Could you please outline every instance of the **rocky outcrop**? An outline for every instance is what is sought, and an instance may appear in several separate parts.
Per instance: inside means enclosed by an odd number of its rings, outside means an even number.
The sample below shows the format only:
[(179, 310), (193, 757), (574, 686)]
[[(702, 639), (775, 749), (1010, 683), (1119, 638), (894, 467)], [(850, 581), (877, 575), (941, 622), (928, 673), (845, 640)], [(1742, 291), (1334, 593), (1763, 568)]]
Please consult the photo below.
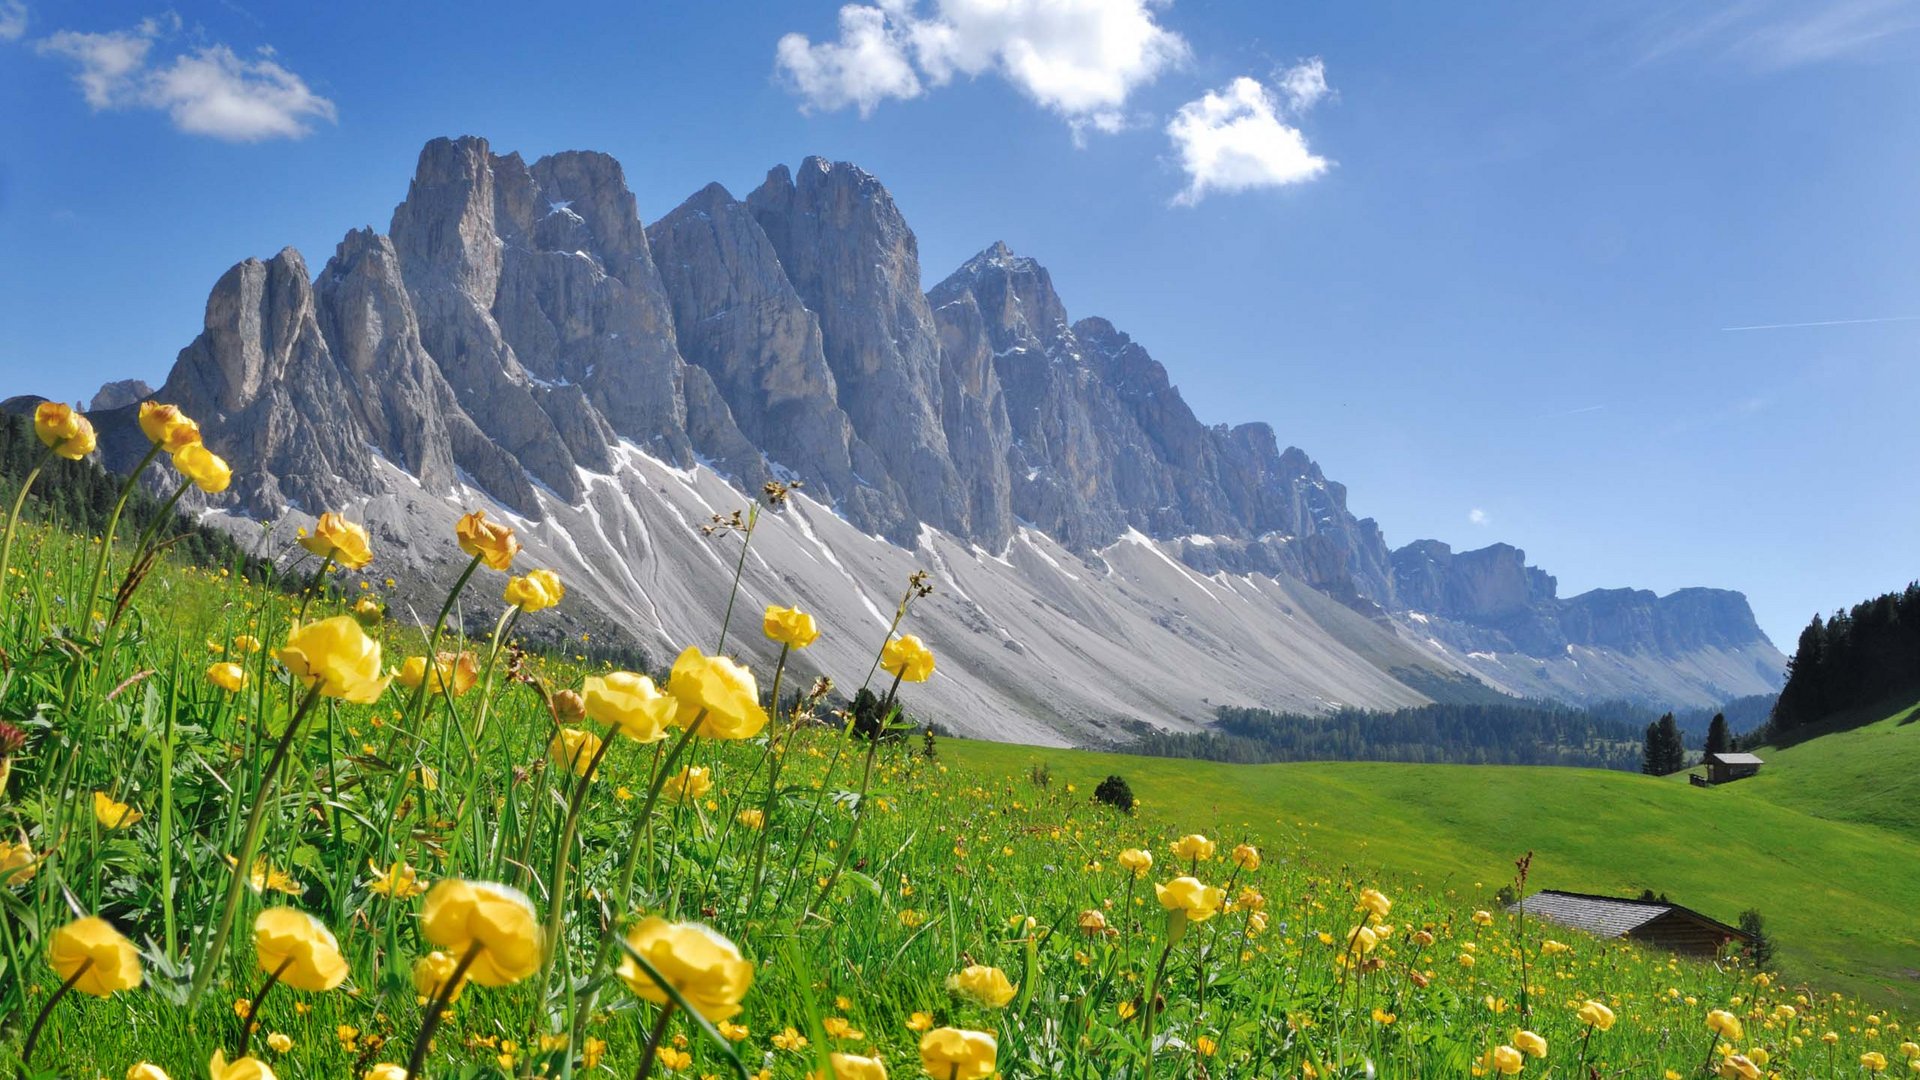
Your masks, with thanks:
[(152, 395), (154, 389), (143, 380), (135, 378), (107, 381), (94, 394), (88, 406), (89, 411), (104, 411), (136, 404)]
[[(972, 660), (1046, 653), (1006, 693), (1044, 678), (1045, 664), (1135, 663), (1156, 646), (1136, 638), (1148, 625), (1181, 638), (1181, 664), (1249, 673), (1234, 685), (1270, 687), (1276, 699), (1409, 701), (1467, 671), (1514, 693), (1680, 695), (1763, 688), (1781, 664), (1739, 595), (1690, 589), (1666, 598), (1620, 589), (1560, 600), (1554, 580), (1506, 544), (1462, 553), (1430, 540), (1389, 551), (1379, 525), (1350, 512), (1345, 488), (1265, 424), (1205, 425), (1148, 349), (1103, 317), (1074, 318), (1043, 265), (995, 243), (923, 295), (916, 239), (884, 186), (858, 167), (809, 157), (793, 174), (779, 166), (743, 201), (713, 183), (647, 227), (619, 164), (604, 154), (566, 151), (529, 163), (470, 137), (429, 142), (387, 232), (351, 231), (315, 279), (295, 251), (235, 265), (213, 289), (202, 334), (183, 351), (160, 394), (201, 419), (211, 444), (241, 467), (221, 504), (255, 517), (361, 506), (423, 571), (435, 566), (450, 506), (489, 501), (530, 521), (546, 555), (587, 575), (572, 595), (610, 620), (595, 633), (665, 636), (702, 603), (693, 584), (730, 565), (706, 546), (669, 540), (634, 501), (659, 499), (681, 527), (723, 508), (691, 485), (706, 465), (739, 493), (774, 477), (804, 482), (807, 501), (842, 518), (835, 550), (817, 520), (789, 544), (792, 563), (764, 567), (769, 595), (798, 580), (845, 584), (851, 543), (868, 569), (926, 556), (940, 573), (969, 577), (955, 559), (996, 567), (953, 606), (951, 632), (980, 635)], [(1125, 645), (1036, 635), (1015, 603), (1098, 625), (1117, 603), (1131, 612)], [(98, 404), (130, 413), (145, 387), (106, 387)], [(144, 453), (136, 433), (102, 440), (110, 462)], [(1240, 624), (1252, 614), (1307, 621), (1296, 634)], [(1040, 695), (1049, 703), (1117, 699), (1084, 687)], [(1095, 605), (1081, 575), (1061, 555), (1108, 583)], [(1284, 662), (1248, 642), (1306, 650)], [(892, 601), (864, 597), (850, 610), (881, 611)], [(656, 547), (672, 553), (636, 577)], [(1186, 603), (1223, 606), (1200, 619)]]

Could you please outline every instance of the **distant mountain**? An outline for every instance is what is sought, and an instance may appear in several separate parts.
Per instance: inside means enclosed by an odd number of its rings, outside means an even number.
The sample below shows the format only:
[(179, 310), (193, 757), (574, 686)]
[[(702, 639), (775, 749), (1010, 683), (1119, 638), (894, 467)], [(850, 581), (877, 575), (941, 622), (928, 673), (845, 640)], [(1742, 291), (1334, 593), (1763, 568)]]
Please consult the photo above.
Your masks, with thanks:
[[(1665, 597), (1623, 589), (1558, 599), (1553, 579), (1505, 544), (1459, 554), (1432, 540), (1390, 551), (1378, 524), (1348, 512), (1345, 489), (1265, 424), (1207, 425), (1194, 416), (1160, 362), (1105, 318), (1071, 319), (1044, 266), (994, 243), (924, 294), (916, 240), (884, 186), (857, 166), (814, 158), (774, 171), (742, 201), (715, 183), (645, 226), (618, 163), (601, 153), (566, 152), (528, 163), (470, 137), (430, 142), (386, 233), (351, 231), (316, 276), (295, 250), (237, 264), (213, 287), (202, 335), (184, 349), (158, 395), (202, 420), (209, 443), (236, 463), (235, 487), (212, 508), (242, 517), (299, 520), (331, 508), (373, 521), (378, 549), (425, 607), (450, 578), (449, 522), (468, 506), (488, 506), (519, 521), (537, 562), (557, 566), (572, 584), (571, 603), (549, 625), (619, 637), (655, 651), (714, 638), (732, 558), (695, 527), (775, 478), (804, 481), (803, 495), (764, 526), (747, 569), (747, 602), (798, 602), (820, 609), (830, 630), (816, 657), (833, 672), (864, 671), (908, 571), (929, 568), (941, 589), (914, 618), (943, 658), (922, 707), (959, 732), (1041, 741), (1086, 740), (1133, 720), (1193, 729), (1225, 703), (1287, 710), (1402, 706), (1503, 692), (1578, 701), (1622, 698), (1694, 706), (1778, 688), (1784, 663), (1737, 592), (1689, 588)], [(108, 443), (117, 465), (138, 447)]]

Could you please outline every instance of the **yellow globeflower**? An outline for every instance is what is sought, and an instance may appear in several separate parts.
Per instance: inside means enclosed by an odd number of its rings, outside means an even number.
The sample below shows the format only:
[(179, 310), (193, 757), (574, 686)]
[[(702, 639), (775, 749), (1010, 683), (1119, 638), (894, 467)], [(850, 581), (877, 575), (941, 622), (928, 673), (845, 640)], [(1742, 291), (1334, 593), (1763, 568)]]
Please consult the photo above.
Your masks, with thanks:
[(1091, 937), (1105, 936), (1109, 929), (1108, 921), (1103, 911), (1096, 908), (1090, 908), (1082, 911), (1077, 917), (1076, 924), (1079, 930), (1084, 934)]
[(88, 916), (69, 923), (56, 930), (50, 939), (48, 953), (50, 966), (63, 981), (73, 980), (73, 989), (98, 997), (107, 997), (116, 992), (139, 987), (143, 978), (141, 963), (136, 948), (105, 920), (96, 916)]
[(232, 472), (227, 462), (200, 443), (196, 442), (182, 447), (171, 455), (174, 467), (204, 492), (212, 494), (225, 491), (231, 482)]
[(1719, 1065), (1718, 1074), (1725, 1080), (1759, 1080), (1762, 1075), (1760, 1068), (1746, 1056), (1735, 1054), (1724, 1059)]
[(1370, 953), (1378, 946), (1379, 935), (1371, 928), (1364, 926), (1357, 926), (1351, 932), (1343, 955), (1357, 957)]
[(360, 569), (372, 561), (372, 555), (368, 533), (363, 526), (348, 521), (340, 514), (328, 512), (321, 514), (311, 533), (299, 539), (300, 545), (313, 554), (333, 561), (349, 569)]
[(1545, 1058), (1548, 1054), (1548, 1044), (1546, 1039), (1534, 1032), (1527, 1030), (1515, 1031), (1512, 1044), (1529, 1055), (1536, 1058)]
[(1512, 1046), (1502, 1045), (1489, 1050), (1484, 1061), (1489, 1070), (1505, 1075), (1515, 1075), (1521, 1072), (1524, 1066), (1524, 1058), (1519, 1050)]
[(1578, 1010), (1578, 1018), (1598, 1030), (1607, 1032), (1614, 1024), (1616, 1019), (1613, 1010), (1601, 1002), (1588, 1000)]
[(1903, 1057), (1910, 1059), (1920, 1059), (1920, 1043), (1910, 1042), (1902, 1042), (1899, 1047), (1899, 1051)]
[(932, 1080), (983, 1080), (994, 1075), (997, 1061), (997, 1042), (991, 1033), (946, 1027), (933, 1029), (924, 1035), (919, 1044), (923, 1068)]
[(1141, 876), (1148, 872), (1153, 864), (1153, 857), (1150, 852), (1142, 849), (1125, 849), (1117, 857), (1118, 863), (1125, 869), (1136, 876)]
[(1176, 858), (1192, 861), (1207, 861), (1213, 858), (1216, 850), (1216, 843), (1202, 834), (1189, 834), (1182, 837), (1172, 845), (1171, 851)]
[(1740, 1020), (1728, 1011), (1716, 1009), (1707, 1013), (1706, 1024), (1710, 1029), (1730, 1041), (1742, 1040), (1743, 1028)]
[(279, 972), (279, 981), (295, 989), (318, 992), (335, 989), (346, 979), (349, 969), (334, 936), (321, 922), (310, 915), (290, 908), (266, 908), (256, 918), (254, 927), (256, 951), (261, 969), (270, 973)]
[(129, 805), (115, 800), (103, 791), (95, 791), (93, 795), (93, 809), (96, 820), (103, 827), (109, 829), (119, 829), (133, 825), (143, 818), (143, 814)]
[(126, 1080), (170, 1080), (167, 1074), (157, 1065), (150, 1062), (143, 1061), (129, 1067), (126, 1074)]
[(1262, 862), (1261, 855), (1257, 848), (1250, 844), (1243, 843), (1236, 846), (1232, 852), (1232, 861), (1241, 869), (1250, 873), (1258, 870)]
[(421, 916), (421, 931), (427, 941), (461, 959), (477, 948), (477, 954), (467, 971), (467, 978), (482, 986), (506, 986), (537, 972), (541, 960), (543, 933), (530, 900), (517, 890), (496, 883), (446, 879), (433, 886), (424, 900)]
[(140, 404), (137, 422), (150, 442), (170, 453), (201, 440), (201, 433), (196, 422), (185, 416), (177, 406), (149, 401)]
[(71, 407), (59, 402), (47, 401), (38, 405), (35, 412), (34, 426), (37, 437), (58, 456), (72, 460), (83, 458), (94, 450), (97, 442), (95, 432), (89, 420)]
[(1888, 1066), (1888, 1061), (1884, 1054), (1878, 1051), (1869, 1051), (1861, 1055), (1859, 1060), (1862, 1067), (1867, 1071), (1876, 1073), (1885, 1071)]
[(1391, 900), (1378, 890), (1371, 888), (1361, 890), (1357, 908), (1369, 911), (1376, 917), (1385, 918), (1389, 912), (1392, 906)]
[(657, 688), (650, 677), (632, 672), (621, 671), (585, 678), (582, 687), (585, 715), (598, 722), (613, 725), (621, 735), (642, 743), (654, 743), (666, 738), (667, 728), (675, 718), (679, 702)]
[(231, 1062), (227, 1062), (223, 1050), (215, 1049), (209, 1064), (210, 1080), (277, 1080), (275, 1073), (265, 1062), (250, 1056), (237, 1059)]
[(887, 642), (883, 649), (881, 661), (881, 669), (905, 682), (926, 682), (935, 670), (935, 656), (918, 636), (909, 634)]
[(1485, 910), (1476, 910), (1472, 916), (1472, 922), (1478, 926), (1486, 926), (1491, 925), (1494, 920), (1492, 914)]
[[(456, 699), (469, 691), (478, 682), (479, 668), (474, 652), (464, 650), (458, 653), (443, 651), (437, 653), (433, 666), (434, 680), (428, 690), (436, 695), (447, 689)], [(427, 677), (428, 665), (425, 656), (411, 656), (405, 660), (395, 674), (395, 678), (407, 689), (417, 689)]]
[(460, 548), (470, 556), (477, 557), (494, 570), (507, 571), (522, 547), (509, 526), (487, 521), (485, 510), (476, 510), (460, 518), (455, 529)]
[(769, 717), (760, 704), (755, 678), (748, 669), (728, 657), (704, 655), (697, 647), (688, 647), (676, 660), (671, 671), (668, 692), (680, 703), (673, 722), (690, 726), (701, 713), (705, 714), (696, 731), (706, 737), (728, 740), (750, 739), (765, 727)]
[[(423, 998), (430, 999), (439, 995), (458, 968), (458, 959), (444, 952), (436, 950), (415, 960), (412, 976), (417, 993)], [(463, 974), (461, 981), (450, 990), (447, 997), (449, 1003), (457, 1001), (464, 987), (466, 979)]]
[[(647, 961), (662, 980), (711, 1023), (729, 1019), (741, 1011), (741, 1002), (753, 981), (754, 965), (743, 957), (733, 943), (715, 931), (698, 923), (672, 923), (652, 915), (627, 931), (627, 946)], [(672, 999), (630, 955), (626, 957), (616, 973), (641, 999), (664, 1005)]]
[(296, 680), (324, 696), (361, 704), (371, 704), (384, 692), (391, 677), (381, 672), (382, 651), (379, 642), (368, 636), (358, 622), (349, 616), (341, 615), (296, 628), (276, 655)]
[(405, 1067), (401, 1065), (389, 1063), (381, 1063), (373, 1066), (365, 1073), (363, 1080), (409, 1080)]
[(763, 630), (766, 637), (789, 647), (803, 649), (812, 644), (819, 636), (813, 617), (797, 608), (767, 606), (763, 621)]
[(581, 728), (563, 727), (558, 729), (549, 746), (549, 754), (555, 764), (580, 776), (584, 777), (602, 748), (602, 740), (592, 732)]
[(1015, 997), (1016, 989), (1002, 969), (986, 965), (973, 964), (950, 976), (947, 981), (947, 987), (950, 991), (990, 1008), (1003, 1008)]
[[(765, 824), (765, 812), (756, 808), (747, 808), (739, 811), (735, 818), (739, 824), (748, 829), (757, 830), (763, 828)], [(4, 883), (4, 877), (0, 875), (0, 883)]]
[(1225, 898), (1224, 891), (1219, 888), (1205, 885), (1192, 876), (1181, 876), (1165, 884), (1155, 884), (1156, 897), (1163, 908), (1182, 913), (1191, 921), (1198, 922), (1205, 921), (1217, 913)]
[(887, 1073), (883, 1063), (878, 1057), (867, 1057), (833, 1051), (829, 1056), (829, 1071), (824, 1077), (818, 1072), (809, 1072), (809, 1080), (887, 1080)]
[(239, 692), (247, 683), (247, 673), (241, 665), (231, 662), (221, 662), (211, 665), (207, 670), (207, 679), (217, 687), (230, 693)]
[(564, 597), (565, 589), (557, 574), (547, 569), (536, 569), (523, 576), (510, 578), (503, 594), (504, 601), (510, 605), (520, 607), (524, 612), (532, 613), (556, 606)]
[(0, 839), (0, 889), (29, 883), (37, 873), (38, 860), (28, 843), (16, 844)]
[(710, 769), (697, 766), (688, 766), (666, 780), (661, 791), (671, 802), (683, 804), (695, 802), (707, 793), (713, 786)]
[(417, 870), (408, 863), (396, 861), (384, 870), (370, 859), (368, 863), (376, 878), (368, 885), (370, 892), (398, 899), (406, 899), (423, 893), (427, 887), (420, 881)]

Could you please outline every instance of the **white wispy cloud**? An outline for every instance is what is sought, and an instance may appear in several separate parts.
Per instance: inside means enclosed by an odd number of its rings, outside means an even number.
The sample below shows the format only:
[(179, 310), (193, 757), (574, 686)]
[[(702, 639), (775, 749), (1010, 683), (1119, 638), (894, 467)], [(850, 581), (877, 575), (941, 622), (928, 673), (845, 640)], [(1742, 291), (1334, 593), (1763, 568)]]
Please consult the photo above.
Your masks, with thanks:
[(0, 0), (0, 41), (12, 41), (20, 39), (25, 34), (29, 21), (29, 12), (22, 0)]
[(1647, 30), (1644, 59), (1657, 60), (1688, 52), (1713, 54), (1763, 70), (1778, 70), (1872, 55), (1891, 40), (1920, 31), (1920, 6), (1909, 0), (1730, 0), (1703, 10), (1697, 7), (1665, 9)]
[(1295, 117), (1327, 94), (1323, 67), (1317, 59), (1282, 76), (1280, 95), (1253, 77), (1244, 76), (1181, 107), (1166, 129), (1189, 184), (1172, 201), (1177, 205), (1193, 205), (1212, 192), (1229, 193), (1301, 183), (1322, 175), (1332, 163), (1311, 151), (1303, 131), (1286, 121), (1289, 108)]
[(96, 110), (147, 109), (165, 112), (180, 131), (233, 141), (305, 137), (315, 121), (335, 122), (336, 104), (312, 90), (302, 78), (278, 62), (272, 49), (264, 47), (245, 57), (223, 44), (200, 45), (165, 57), (154, 55), (181, 29), (177, 15), (164, 19), (147, 19), (129, 29), (104, 32), (60, 31), (36, 42), (35, 49), (42, 55), (63, 59), (75, 64), (74, 79), (88, 105)]
[(1489, 517), (1483, 509), (1476, 507), (1469, 510), (1467, 517), (1470, 524), (1477, 526), (1484, 526), (1489, 524)]
[(776, 69), (788, 88), (802, 99), (804, 109), (857, 108), (864, 117), (888, 99), (911, 99), (962, 76), (996, 75), (1036, 103), (1066, 119), (1076, 130), (1116, 131), (1126, 125), (1126, 106), (1133, 93), (1189, 58), (1186, 40), (1160, 24), (1155, 14), (1163, 0), (933, 0), (924, 10), (922, 0), (876, 0), (840, 8), (838, 39), (816, 42), (800, 32), (784, 35), (776, 46)]

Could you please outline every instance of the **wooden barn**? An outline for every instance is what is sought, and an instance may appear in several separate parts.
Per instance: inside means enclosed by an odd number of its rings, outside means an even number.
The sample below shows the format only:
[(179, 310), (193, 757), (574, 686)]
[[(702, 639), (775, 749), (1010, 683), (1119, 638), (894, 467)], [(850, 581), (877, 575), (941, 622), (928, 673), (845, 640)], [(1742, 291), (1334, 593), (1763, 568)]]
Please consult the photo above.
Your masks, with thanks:
[(1713, 958), (1729, 943), (1750, 943), (1751, 935), (1682, 906), (1664, 901), (1629, 899), (1544, 889), (1511, 906), (1508, 910), (1605, 938), (1620, 938), (1687, 956)]
[(1750, 777), (1757, 774), (1764, 763), (1758, 756), (1747, 753), (1707, 753), (1703, 761), (1707, 771), (1707, 783), (1716, 785)]

